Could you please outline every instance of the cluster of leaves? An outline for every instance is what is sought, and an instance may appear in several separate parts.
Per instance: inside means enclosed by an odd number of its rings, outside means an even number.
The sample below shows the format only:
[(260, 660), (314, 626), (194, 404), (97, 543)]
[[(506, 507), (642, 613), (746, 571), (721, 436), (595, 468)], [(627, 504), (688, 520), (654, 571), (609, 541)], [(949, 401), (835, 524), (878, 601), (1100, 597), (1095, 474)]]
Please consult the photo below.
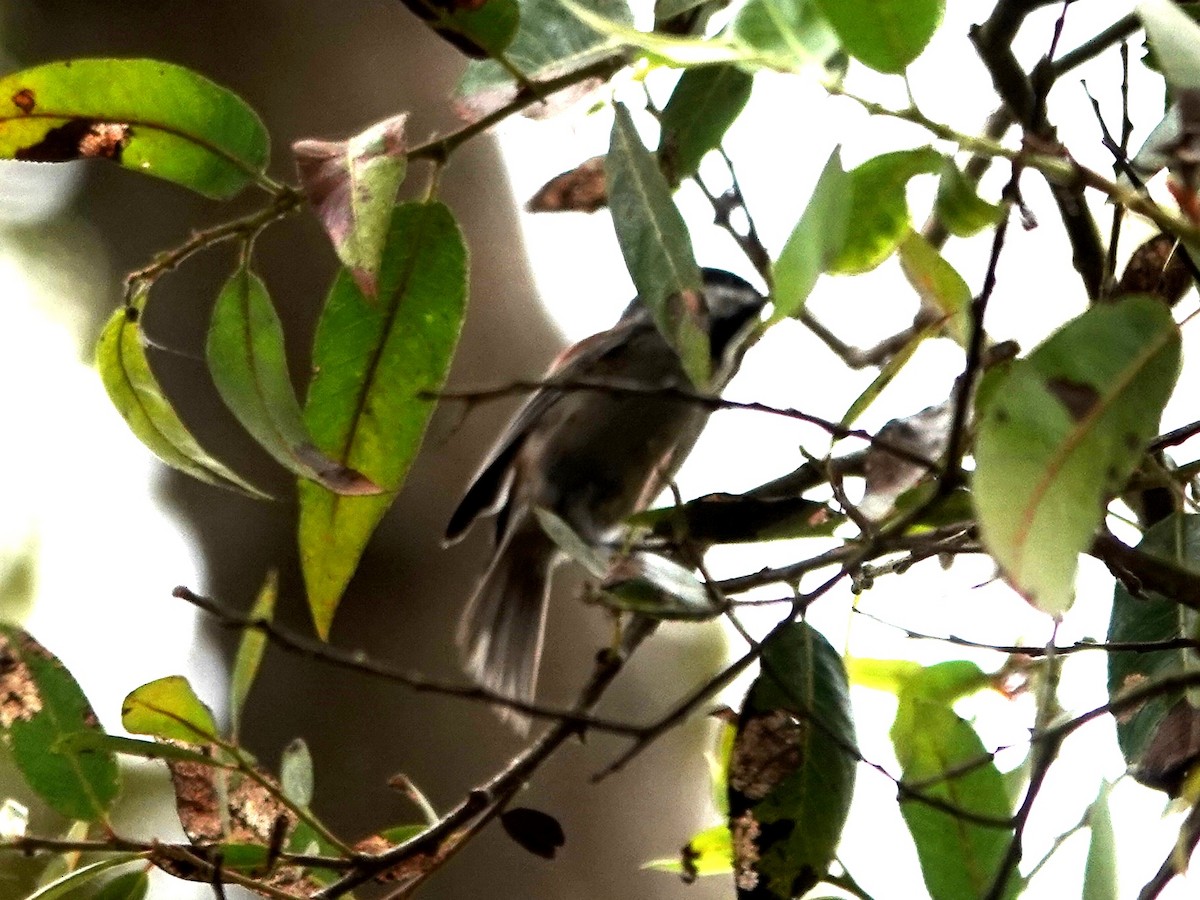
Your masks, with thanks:
[[(723, 744), (718, 804), (728, 820), (694, 838), (671, 867), (687, 876), (733, 871), (739, 896), (788, 898), (827, 882), (860, 893), (849, 873), (831, 873), (860, 758), (848, 702), (848, 681), (895, 693), (899, 800), (932, 898), (1017, 896), (1021, 832), (1057, 743), (1087, 717), (1043, 730), (1014, 791), (954, 702), (999, 681), (974, 665), (844, 661), (800, 615), (844, 576), (860, 578), (879, 557), (985, 552), (1030, 604), (1057, 618), (1072, 604), (1078, 555), (1092, 551), (1119, 572), (1109, 641), (1155, 652), (1111, 656), (1109, 710), (1117, 714), (1122, 749), (1139, 779), (1173, 795), (1188, 791), (1196, 761), (1195, 517), (1182, 514), (1186, 481), (1161, 453), (1176, 440), (1155, 437), (1180, 369), (1181, 331), (1162, 291), (1105, 289), (1098, 301), (1019, 360), (990, 345), (983, 327), (991, 281), (976, 294), (913, 223), (905, 190), (915, 177), (939, 178), (932, 214), (951, 235), (994, 234), (993, 269), (1016, 191), (998, 205), (982, 200), (953, 152), (965, 148), (1025, 170), (1103, 191), (1189, 246), (1197, 246), (1198, 225), (1063, 158), (958, 134), (920, 114), (860, 101), (871, 112), (906, 119), (929, 130), (930, 145), (884, 153), (848, 171), (835, 150), (783, 249), (772, 257), (753, 233), (729, 225), (727, 200), (745, 204), (735, 186), (714, 204), (771, 289), (769, 327), (789, 317), (811, 322), (805, 304), (823, 275), (860, 275), (896, 255), (925, 312), (884, 359), (877, 379), (835, 424), (788, 410), (839, 437), (866, 438), (868, 450), (823, 461), (741, 496), (716, 495), (639, 517), (637, 526), (685, 548), (857, 529), (833, 556), (717, 586), (676, 560), (654, 557), (618, 577), (565, 524), (546, 513), (542, 524), (567, 552), (603, 578), (612, 606), (662, 618), (706, 619), (736, 611), (730, 594), (834, 564), (839, 574), (793, 604), (780, 624), (724, 675), (759, 661), (762, 669)], [(409, 145), (401, 114), (342, 142), (302, 141), (295, 146), (298, 188), (267, 176), (268, 134), (255, 112), (233, 94), (181, 66), (146, 60), (86, 59), (47, 64), (0, 78), (0, 157), (47, 162), (102, 158), (222, 200), (253, 186), (268, 195), (262, 209), (204, 232), (129, 277), (126, 300), (100, 336), (96, 363), (112, 401), (138, 436), (164, 462), (216, 485), (257, 494), (257, 489), (204, 451), (157, 383), (139, 325), (158, 278), (194, 254), (225, 240), (240, 243), (239, 263), (216, 299), (207, 341), (207, 363), (220, 396), (251, 436), (299, 481), (298, 539), (313, 624), (323, 639), (366, 544), (405, 480), (453, 356), (467, 297), (466, 248), (451, 210), (436, 199), (437, 170), (459, 146), (506, 116), (606, 80), (634, 62), (684, 69), (658, 119), (658, 147), (644, 144), (637, 111), (615, 101), (609, 153), (547, 183), (535, 209), (610, 209), (619, 244), (640, 296), (692, 381), (696, 402), (715, 402), (699, 263), (673, 195), (739, 118), (761, 70), (816, 76), (835, 94), (852, 64), (900, 75), (922, 53), (942, 20), (941, 0), (749, 0), (718, 20), (719, 0), (659, 0), (654, 31), (637, 31), (622, 0), (558, 4), (544, 0), (488, 0), (467, 4), (411, 3), (410, 8), (471, 61), (455, 102), (469, 124), (428, 144)], [(170, 768), (189, 845), (139, 846), (113, 839), (107, 859), (41, 889), (39, 898), (57, 897), (112, 865), (142, 864), (105, 887), (113, 897), (144, 893), (146, 861), (184, 878), (242, 884), (269, 896), (340, 896), (371, 877), (403, 877), (413, 886), (448, 856), (459, 827), (495, 814), (524, 846), (550, 856), (561, 838), (552, 819), (504, 807), (527, 772), (516, 766), (509, 794), (475, 794), (442, 821), (403, 826), (350, 847), (309, 811), (313, 775), (302, 744), (288, 751), (275, 777), (237, 745), (237, 720), (267, 638), (272, 592), (268, 586), (245, 634), (232, 687), (233, 732), (225, 736), (183, 679), (169, 676), (130, 693), (122, 725), (152, 742), (103, 735), (78, 685), (51, 654), (15, 627), (0, 631), (0, 729), (31, 789), (67, 818), (102, 824), (117, 793), (118, 753), (164, 760)], [(252, 263), (255, 237), (308, 200), (340, 261), (311, 349), (312, 373), (302, 405), (287, 373), (282, 324)], [(953, 395), (870, 436), (850, 427), (924, 340), (957, 341), (967, 364)], [(1168, 82), (1183, 94), (1200, 84), (1200, 29), (1164, 0), (1141, 12)], [(1113, 499), (1166, 484), (1175, 509), (1133, 549), (1109, 535), (1105, 521)], [(423, 201), (396, 201), (414, 160), (436, 169)], [(843, 475), (865, 479), (863, 503), (845, 500)], [(550, 735), (559, 742), (588, 724), (566, 717)], [(834, 504), (801, 496), (821, 483), (833, 487)], [(1187, 143), (1177, 141), (1165, 164), (1187, 162)], [(532, 767), (555, 746), (546, 739), (527, 757)], [(1090, 884), (1106, 878), (1100, 842)], [(1019, 15), (1001, 1), (995, 15)]]

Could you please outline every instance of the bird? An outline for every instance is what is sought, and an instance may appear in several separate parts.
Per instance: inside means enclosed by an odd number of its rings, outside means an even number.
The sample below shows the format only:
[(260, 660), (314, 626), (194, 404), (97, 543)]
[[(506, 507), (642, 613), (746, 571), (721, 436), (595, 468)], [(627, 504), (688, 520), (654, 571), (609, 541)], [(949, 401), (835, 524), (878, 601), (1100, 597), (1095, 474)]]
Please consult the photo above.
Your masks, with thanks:
[[(444, 545), (456, 543), (479, 518), (494, 516), (493, 555), (466, 605), (457, 634), (466, 672), (481, 686), (502, 697), (529, 705), (534, 698), (547, 616), (551, 572), (563, 556), (539, 522), (534, 510), (542, 507), (560, 518), (587, 542), (601, 548), (627, 517), (649, 504), (665, 488), (692, 449), (713, 407), (698, 401), (678, 354), (666, 341), (641, 297), (633, 300), (613, 327), (584, 339), (561, 353), (489, 453), (449, 520)], [(767, 300), (743, 278), (718, 268), (701, 269), (712, 369), (710, 391), (719, 393), (736, 372)], [(520, 729), (527, 721), (510, 709), (501, 714)]]

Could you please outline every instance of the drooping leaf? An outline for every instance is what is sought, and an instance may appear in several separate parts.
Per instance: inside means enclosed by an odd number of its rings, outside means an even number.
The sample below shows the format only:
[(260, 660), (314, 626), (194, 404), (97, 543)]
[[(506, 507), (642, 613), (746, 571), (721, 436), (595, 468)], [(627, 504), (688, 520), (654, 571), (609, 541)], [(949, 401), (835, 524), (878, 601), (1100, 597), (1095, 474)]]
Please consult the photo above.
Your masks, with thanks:
[(46, 804), (67, 818), (92, 822), (104, 819), (119, 791), (119, 772), (114, 754), (103, 751), (74, 749), (60, 745), (63, 739), (79, 733), (104, 733), (81, 688), (61, 662), (27, 633), (16, 627), (0, 625), (0, 734), (25, 782)]
[(1091, 541), (1109, 499), (1120, 490), (1142, 456), (1147, 441), (1156, 434), (1162, 410), (1173, 389), (1180, 365), (1180, 334), (1167, 307), (1154, 298), (1133, 295), (1114, 304), (1093, 307), (1056, 332), (1025, 359), (1015, 361), (1004, 380), (981, 402), (975, 452), (974, 497), (984, 544), (1008, 580), (1035, 607), (1059, 616), (1072, 604), (1078, 555)]
[(847, 230), (854, 182), (842, 168), (839, 150), (835, 148), (824, 167), (806, 207), (773, 267), (774, 285), (772, 300), (774, 305), (771, 322), (799, 314), (818, 279), (840, 255)]
[(114, 313), (102, 332), (97, 346), (96, 363), (102, 381), (111, 401), (137, 438), (164, 463), (210, 484), (242, 491), (257, 497), (267, 496), (205, 452), (179, 417), (162, 390), (149, 365), (138, 322), (145, 305), (145, 293), (139, 293), (132, 306), (119, 309)]
[(86, 158), (110, 159), (132, 170), (170, 180), (213, 198), (230, 197), (261, 176), (269, 157), (269, 139), (264, 126), (252, 109), (234, 94), (182, 66), (146, 59), (73, 59), (35, 67), (0, 78), (0, 158), (55, 162)]
[(686, 70), (677, 83), (661, 115), (661, 138), (657, 154), (660, 165), (674, 184), (695, 173), (705, 155), (719, 146), (726, 132), (740, 114), (748, 101), (753, 84), (752, 76), (732, 65), (719, 65)]
[(471, 59), (483, 59), (500, 54), (511, 44), (518, 29), (521, 12), (517, 0), (401, 0), (407, 8), (429, 25), (432, 30)]
[(124, 854), (118, 853), (96, 862), (78, 868), (41, 887), (33, 893), (28, 895), (24, 900), (63, 900), (74, 895), (78, 890), (87, 886), (108, 870), (141, 860), (140, 854)]
[(504, 810), (499, 819), (505, 832), (519, 845), (531, 853), (546, 859), (553, 859), (559, 850), (565, 843), (565, 835), (561, 825), (556, 818), (542, 811), (524, 807), (515, 807)]
[[(920, 795), (974, 815), (1003, 823), (1013, 812), (1003, 778), (992, 762), (980, 763), (986, 752), (976, 732), (951, 707), (956, 700), (991, 684), (991, 678), (970, 661), (952, 661), (900, 673), (897, 714), (890, 733), (905, 783), (919, 785)], [(1012, 829), (1001, 825), (991, 826), (930, 805), (918, 797), (900, 795), (900, 807), (916, 846), (926, 884), (933, 900), (984, 896), (995, 878), (1008, 846)], [(1020, 891), (1016, 878), (1009, 878), (1003, 897), (1012, 898)]]
[(314, 791), (314, 776), (312, 756), (305, 741), (297, 737), (285, 747), (280, 766), (280, 782), (284, 795), (297, 806), (306, 807), (311, 803)]
[(899, 246), (899, 258), (902, 270), (922, 301), (923, 306), (941, 314), (943, 320), (940, 324), (947, 335), (964, 348), (968, 345), (970, 329), (970, 308), (973, 295), (963, 278), (919, 232), (911, 231)]
[(401, 114), (379, 122), (348, 140), (335, 142), (308, 140), (297, 141), (292, 147), (304, 192), (332, 242), (339, 259), (352, 275), (365, 295), (374, 297), (377, 287), (377, 277), (397, 192), (405, 176), (407, 161), (404, 127), (407, 115)]
[[(267, 635), (257, 628), (245, 628), (242, 633), (230, 678), (230, 709), (231, 731), (235, 739), (239, 733), (242, 713), (245, 703), (255, 679), (267, 644)], [(270, 569), (250, 611), (250, 617), (254, 620), (272, 621), (278, 590), (278, 570)]]
[(901, 73), (924, 49), (940, 24), (944, 13), (944, 0), (817, 0), (817, 5), (836, 33), (846, 51), (865, 64), (883, 73)]
[(836, 851), (852, 798), (857, 758), (854, 729), (850, 714), (846, 672), (839, 656), (829, 643), (806, 623), (791, 623), (774, 632), (763, 646), (761, 675), (753, 682), (740, 716), (729, 768), (729, 822), (734, 851), (735, 882), (740, 897), (776, 897), (782, 900), (803, 894), (825, 876)]
[[(1149, 786), (1176, 795), (1185, 775), (1200, 757), (1200, 711), (1187, 691), (1164, 692), (1116, 716), (1117, 738), (1123, 754), (1136, 780)], [(1149, 589), (1134, 594), (1119, 579), (1115, 584), (1107, 641), (1145, 643), (1196, 637), (1200, 625), (1198, 613)], [(1142, 653), (1108, 653), (1108, 691), (1112, 700), (1161, 678), (1200, 671), (1200, 659), (1192, 649), (1185, 648)], [(1176, 515), (1150, 527), (1137, 547), (1139, 552), (1194, 573), (1200, 573), (1200, 515)]]
[(819, 10), (816, 0), (749, 0), (739, 11), (725, 33), (731, 42), (767, 67), (785, 71), (798, 71), (814, 66), (824, 67), (841, 48), (837, 36)]
[(1118, 900), (1116, 857), (1117, 853), (1110, 802), (1112, 784), (1104, 780), (1101, 785), (1098, 795), (1091, 805), (1088, 816), (1091, 834), (1085, 868), (1081, 900)]
[(689, 883), (699, 877), (730, 874), (734, 869), (732, 836), (728, 824), (722, 823), (697, 833), (680, 851), (679, 856), (657, 859), (645, 863), (641, 868), (677, 874)]
[(192, 744), (207, 744), (219, 733), (211, 711), (197, 696), (186, 678), (178, 675), (158, 679), (135, 689), (127, 695), (122, 705), (122, 724), (130, 733), (147, 734), (159, 738), (181, 741)]
[(936, 173), (941, 169), (944, 157), (930, 147), (885, 153), (865, 162), (849, 172), (851, 204), (846, 213), (846, 229), (840, 251), (831, 262), (828, 270), (841, 274), (857, 274), (871, 270), (883, 262), (909, 233), (911, 228), (906, 192), (908, 182), (917, 175)]
[(935, 203), (935, 213), (948, 232), (959, 237), (968, 237), (998, 223), (1005, 212), (1003, 207), (983, 200), (966, 177), (951, 160), (947, 158), (941, 171)]
[(606, 160), (609, 201), (618, 242), (638, 292), (670, 346), (675, 349), (690, 380), (700, 389), (706, 388), (712, 370), (700, 272), (695, 261), (688, 230), (672, 198), (670, 190), (652, 154), (643, 145), (625, 105), (617, 104), (609, 151)]
[(288, 373), (282, 326), (263, 282), (246, 267), (241, 268), (228, 280), (218, 296), (209, 329), (206, 352), (208, 366), (222, 400), (242, 425), (271, 456), (292, 472), (340, 494), (361, 495), (380, 493), (380, 488), (357, 472), (321, 454), (308, 432)]
[[(557, 0), (520, 0), (520, 23), (515, 37), (506, 51), (506, 58), (529, 79), (535, 81), (567, 73), (583, 67), (610, 52), (605, 37), (569, 11)], [(504, 105), (517, 95), (518, 87), (511, 72), (493, 60), (470, 62), (457, 90), (457, 109), (467, 118), (477, 118)], [(625, 0), (581, 0), (581, 5), (608, 21), (631, 24), (632, 15)]]
[(147, 893), (149, 886), (149, 874), (144, 868), (136, 871), (121, 874), (109, 880), (90, 900), (143, 900)]
[(327, 635), (338, 602), (373, 531), (400, 488), (418, 449), (435, 402), (427, 395), (443, 386), (466, 309), (466, 250), (451, 212), (441, 203), (408, 203), (395, 208), (380, 270), (378, 298), (367, 298), (345, 270), (336, 277), (318, 326), (313, 353), (314, 374), (305, 408), (305, 421), (319, 449), (333, 459), (360, 472), (387, 491), (376, 497), (342, 497), (305, 480), (300, 483), (299, 545), (310, 607), (319, 635)]

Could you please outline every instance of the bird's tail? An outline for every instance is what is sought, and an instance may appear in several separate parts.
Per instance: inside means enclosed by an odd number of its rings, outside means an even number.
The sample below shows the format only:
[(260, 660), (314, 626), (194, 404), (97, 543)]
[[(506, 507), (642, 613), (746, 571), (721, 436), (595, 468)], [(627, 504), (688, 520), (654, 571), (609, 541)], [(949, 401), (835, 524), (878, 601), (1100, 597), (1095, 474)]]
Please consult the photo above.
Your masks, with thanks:
[[(493, 559), (466, 607), (458, 632), (458, 642), (463, 652), (467, 671), (482, 686), (511, 699), (533, 702), (546, 620), (550, 572), (558, 550), (532, 516), (526, 512), (510, 523)], [(528, 719), (511, 710), (501, 712), (502, 717), (521, 730), (528, 728)]]

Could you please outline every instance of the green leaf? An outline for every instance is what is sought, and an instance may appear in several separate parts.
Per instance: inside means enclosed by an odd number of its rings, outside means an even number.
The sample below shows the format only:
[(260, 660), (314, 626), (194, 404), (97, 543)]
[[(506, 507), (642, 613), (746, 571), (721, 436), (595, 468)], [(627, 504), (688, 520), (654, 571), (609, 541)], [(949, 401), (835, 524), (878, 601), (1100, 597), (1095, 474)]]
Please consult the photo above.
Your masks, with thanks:
[(407, 164), (407, 145), (403, 131), (407, 114), (400, 114), (378, 123), (346, 141), (333, 142), (309, 140), (298, 141), (292, 146), (304, 192), (332, 242), (338, 257), (367, 296), (376, 296), (379, 269), (398, 190), (405, 176)]
[(656, 859), (643, 863), (642, 868), (685, 876), (690, 878), (730, 874), (734, 869), (732, 837), (729, 826), (723, 823), (706, 829), (696, 834), (682, 849), (679, 856)]
[(46, 885), (26, 897), (25, 900), (62, 900), (74, 894), (78, 889), (87, 885), (108, 870), (140, 860), (140, 854), (127, 853), (129, 854), (117, 854), (74, 870)]
[(789, 898), (803, 894), (825, 876), (836, 851), (852, 798), (857, 760), (846, 673), (837, 651), (817, 632), (805, 623), (789, 623), (776, 630), (763, 644), (762, 672), (752, 684), (742, 711), (729, 768), (729, 823), (733, 841), (735, 873), (740, 895), (757, 887), (755, 896)]
[[(594, 28), (582, 21), (557, 0), (521, 0), (519, 28), (505, 55), (515, 68), (533, 81), (579, 69), (609, 52), (606, 38)], [(493, 60), (470, 62), (457, 90), (459, 105), (476, 116), (497, 108), (513, 98), (518, 88), (511, 72)], [(581, 0), (579, 5), (597, 14), (603, 20), (628, 25), (632, 23), (632, 15), (625, 0)]]
[(934, 211), (940, 221), (951, 234), (961, 237), (968, 237), (997, 224), (1004, 214), (1004, 207), (983, 200), (977, 193), (974, 187), (951, 160), (947, 158), (941, 171)]
[(81, 688), (60, 661), (22, 629), (0, 624), (0, 736), (11, 751), (14, 763), (30, 788), (55, 811), (68, 818), (92, 822), (104, 819), (119, 791), (119, 773), (115, 757), (109, 752), (71, 750), (58, 745), (60, 740), (75, 733), (104, 733)]
[(812, 66), (825, 66), (840, 49), (838, 38), (820, 11), (815, 0), (749, 0), (739, 11), (724, 35), (735, 45), (751, 52), (746, 55), (758, 60), (762, 65), (782, 71), (799, 71)]
[(305, 408), (305, 421), (320, 450), (338, 462), (360, 471), (388, 493), (373, 497), (341, 497), (305, 480), (300, 483), (299, 546), (310, 607), (319, 635), (327, 636), (336, 607), (369, 538), (399, 490), (419, 448), (434, 402), (428, 395), (443, 386), (465, 313), (467, 275), (465, 246), (451, 212), (441, 203), (406, 203), (395, 208), (380, 270), (378, 298), (367, 298), (344, 269), (335, 280), (318, 326), (313, 353), (314, 374)]
[(828, 271), (844, 274), (857, 274), (871, 270), (887, 259), (912, 229), (905, 190), (909, 180), (920, 174), (937, 173), (941, 168), (945, 157), (929, 147), (887, 153), (867, 161), (850, 172), (850, 206), (846, 213), (846, 230), (840, 251), (829, 265)]
[(605, 162), (609, 203), (619, 245), (641, 300), (648, 306), (660, 331), (678, 355), (691, 382), (703, 390), (711, 377), (711, 358), (705, 325), (701, 276), (693, 255), (690, 236), (656, 160), (641, 142), (626, 106), (616, 103), (610, 148)]
[(83, 158), (108, 158), (134, 171), (170, 180), (213, 198), (231, 197), (251, 182), (260, 180), (269, 158), (269, 137), (260, 119), (239, 97), (184, 67), (147, 59), (75, 59), (38, 66), (0, 78), (0, 158), (57, 162)]
[(703, 157), (719, 146), (727, 130), (739, 116), (749, 99), (754, 77), (731, 65), (717, 65), (687, 70), (680, 77), (662, 114), (660, 121), (662, 131), (657, 156), (662, 169), (669, 173), (669, 182), (676, 183), (696, 173)]
[(1121, 489), (1144, 453), (1145, 443), (1157, 433), (1162, 411), (1179, 374), (1181, 337), (1166, 305), (1149, 296), (1131, 296), (1115, 304), (1095, 306), (1060, 329), (1023, 360), (1017, 360), (978, 413), (973, 492), (984, 544), (1010, 583), (1036, 607), (1057, 617), (1072, 604), (1078, 555), (1090, 544), (1110, 498)]
[(899, 246), (899, 258), (902, 270), (926, 307), (939, 311), (944, 318), (937, 325), (945, 330), (946, 334), (964, 348), (968, 345), (970, 329), (970, 310), (973, 297), (969, 287), (961, 276), (919, 232), (911, 231)]
[[(1189, 742), (1172, 735), (1168, 715), (1197, 714), (1185, 691), (1177, 691), (1156, 696), (1115, 717), (1119, 746), (1137, 780), (1170, 792), (1182, 777), (1188, 764)], [(1119, 579), (1114, 585), (1112, 610), (1107, 641), (1144, 643), (1196, 637), (1200, 630), (1198, 613), (1147, 589), (1134, 594)], [(1200, 658), (1189, 648), (1141, 653), (1107, 653), (1109, 698), (1115, 700), (1129, 690), (1138, 689), (1165, 677), (1196, 672), (1200, 667)], [(1152, 559), (1175, 565), (1188, 572), (1200, 575), (1200, 515), (1175, 515), (1156, 524), (1146, 532), (1136, 549)], [(1163, 760), (1165, 747), (1155, 747), (1164, 741), (1175, 745)]]
[(314, 786), (313, 760), (306, 742), (300, 738), (296, 738), (285, 747), (280, 766), (280, 783), (284, 796), (296, 806), (307, 807), (312, 801)]
[(1145, 27), (1148, 39), (1168, 86), (1175, 91), (1200, 89), (1200, 26), (1169, 0), (1144, 0), (1137, 5), (1136, 10)]
[(282, 326), (262, 280), (243, 266), (228, 280), (217, 298), (208, 335), (206, 357), (215, 384), (227, 407), (252, 436), (277, 462), (301, 477), (311, 479), (340, 494), (359, 495), (380, 493), (378, 487), (359, 473), (320, 454), (308, 432), (288, 373)]
[[(898, 350), (889, 359), (872, 381), (853, 402), (844, 414), (839, 424), (843, 427), (850, 427), (874, 402), (883, 391), (905, 367), (921, 344), (927, 339), (935, 336), (942, 328), (941, 322), (934, 322), (916, 333)], [(872, 450), (878, 449), (873, 445)]]
[(827, 504), (793, 494), (710, 494), (678, 506), (662, 507), (638, 513), (628, 519), (629, 524), (649, 527), (655, 535), (670, 538), (685, 538), (706, 544), (751, 543), (800, 537), (830, 536), (845, 517), (831, 511)]
[(88, 732), (78, 732), (64, 737), (58, 741), (56, 746), (77, 751), (96, 750), (154, 760), (194, 763), (211, 768), (229, 768), (226, 764), (212, 756), (174, 744), (158, 741), (148, 741), (118, 736)]
[[(971, 663), (955, 661), (929, 667), (908, 679), (899, 692), (899, 703), (891, 735), (905, 783), (921, 784), (920, 794), (979, 816), (1004, 820), (1012, 814), (1003, 778), (993, 763), (967, 766), (986, 757), (986, 751), (976, 732), (950, 707), (956, 698), (979, 687), (980, 671)], [(900, 808), (915, 843), (927, 888), (933, 900), (950, 900), (984, 896), (994, 880), (1007, 851), (1012, 829), (984, 825), (955, 815), (914, 798), (901, 795)], [(1014, 898), (1020, 889), (1017, 878), (1009, 878), (1002, 898)]]
[(656, 619), (694, 621), (712, 619), (722, 611), (706, 587), (691, 570), (667, 558), (649, 553), (637, 553), (616, 560), (606, 573), (601, 586), (605, 593), (600, 602), (617, 609), (631, 611)]
[(459, 3), (454, 0), (401, 0), (407, 8), (429, 25), (434, 32), (472, 59), (482, 59), (502, 53), (512, 42), (517, 31), (521, 14), (517, 0), (484, 0), (478, 3)]
[[(267, 636), (262, 630), (255, 628), (245, 628), (242, 632), (230, 679), (230, 714), (232, 735), (236, 738), (240, 731), (241, 718), (245, 703), (255, 679), (267, 644)], [(250, 611), (251, 620), (272, 621), (278, 592), (278, 570), (270, 569)]]
[(820, 275), (825, 272), (841, 252), (847, 228), (853, 194), (853, 181), (842, 168), (839, 149), (834, 149), (819, 176), (811, 198), (774, 265), (774, 278), (772, 323), (801, 312)]
[(193, 744), (210, 744), (219, 733), (210, 709), (201, 702), (184, 676), (168, 676), (148, 683), (130, 692), (122, 703), (122, 724), (130, 732)]
[(118, 309), (112, 316), (102, 332), (97, 345), (96, 364), (102, 381), (111, 401), (137, 438), (164, 463), (210, 484), (241, 491), (256, 497), (267, 496), (206, 453), (182, 421), (166, 397), (150, 368), (138, 323), (145, 305), (146, 294), (139, 291), (132, 306)]
[(1088, 817), (1091, 833), (1087, 858), (1085, 866), (1082, 900), (1118, 900), (1116, 857), (1116, 845), (1110, 803), (1112, 784), (1104, 780), (1096, 799), (1090, 808)]
[(149, 888), (149, 876), (147, 871), (143, 868), (136, 871), (122, 874), (110, 879), (90, 900), (143, 900)]
[(922, 52), (942, 20), (945, 0), (817, 0), (817, 5), (830, 24), (848, 53), (870, 67), (885, 73), (900, 74)]

